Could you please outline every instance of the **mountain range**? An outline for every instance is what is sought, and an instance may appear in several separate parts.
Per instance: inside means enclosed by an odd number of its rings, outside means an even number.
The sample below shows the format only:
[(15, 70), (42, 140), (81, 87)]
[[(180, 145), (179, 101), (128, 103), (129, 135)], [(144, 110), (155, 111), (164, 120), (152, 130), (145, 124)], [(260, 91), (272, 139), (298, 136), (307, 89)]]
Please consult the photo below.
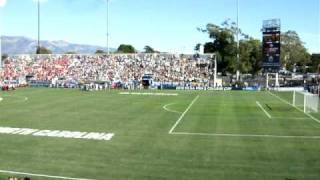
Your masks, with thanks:
[[(14, 54), (30, 54), (35, 53), (37, 45), (37, 40), (26, 37), (20, 36), (3, 36), (1, 37), (2, 43), (2, 53), (11, 55)], [(58, 54), (62, 54), (68, 52), (75, 52), (81, 54), (91, 54), (95, 53), (97, 49), (103, 50), (107, 49), (104, 47), (91, 45), (79, 44), (72, 43), (65, 41), (60, 40), (58, 41), (51, 41), (43, 40), (45, 41), (40, 41), (41, 47), (45, 47), (50, 50), (52, 51), (52, 53)], [(110, 51), (115, 51), (115, 49), (110, 47)]]

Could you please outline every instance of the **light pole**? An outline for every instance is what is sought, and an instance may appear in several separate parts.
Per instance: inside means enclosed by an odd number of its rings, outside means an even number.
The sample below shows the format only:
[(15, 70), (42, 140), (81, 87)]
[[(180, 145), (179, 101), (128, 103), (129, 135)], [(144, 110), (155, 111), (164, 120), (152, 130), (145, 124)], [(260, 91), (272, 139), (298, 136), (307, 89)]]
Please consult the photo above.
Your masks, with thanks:
[(37, 4), (38, 14), (38, 36), (37, 49), (36, 53), (39, 54), (40, 52), (40, 0), (37, 0)]
[(109, 47), (109, 0), (107, 0), (107, 54), (109, 55), (110, 54)]
[[(0, 71), (2, 68), (2, 33), (0, 28)], [(2, 17), (1, 19), (2, 15), (2, 11), (0, 11), (0, 25), (2, 25)]]
[(237, 29), (236, 33), (237, 33), (236, 37), (237, 39), (237, 69), (236, 76), (236, 80), (239, 81), (240, 77), (239, 79), (240, 73), (239, 69), (240, 65), (240, 59), (239, 48), (240, 44), (239, 39), (239, 0), (237, 0)]
[(216, 90), (217, 86), (217, 57), (215, 53), (213, 56), (212, 54), (212, 58), (214, 61), (214, 86), (213, 86)]
[[(0, 28), (0, 71), (2, 68), (2, 32)], [(3, 18), (2, 6), (3, 8), (6, 2), (5, 0), (1, 5), (0, 10), (0, 26), (4, 27), (3, 26), (2, 18), (3, 20), (2, 16)]]

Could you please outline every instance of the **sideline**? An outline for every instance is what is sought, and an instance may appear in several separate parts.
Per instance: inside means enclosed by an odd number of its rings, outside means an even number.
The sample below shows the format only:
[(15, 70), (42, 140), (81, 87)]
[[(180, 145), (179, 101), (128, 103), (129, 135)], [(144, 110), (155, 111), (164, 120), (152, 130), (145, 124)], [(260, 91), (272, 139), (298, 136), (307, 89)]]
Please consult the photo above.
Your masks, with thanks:
[(9, 171), (7, 170), (0, 170), (0, 173), (8, 174), (23, 175), (31, 176), (36, 177), (42, 177), (55, 179), (59, 179), (74, 180), (93, 180), (95, 179), (90, 179), (78, 178), (66, 177), (60, 176), (56, 176), (41, 174), (28, 173), (24, 172)]
[(154, 96), (178, 96), (178, 94), (176, 93), (147, 93), (131, 92), (121, 92), (118, 94), (123, 95), (144, 95), (149, 96), (147, 95)]
[(24, 102), (29, 100), (29, 98), (25, 96), (13, 95), (6, 95), (2, 97), (0, 97), (0, 102), (4, 100), (4, 97), (8, 97), (11, 98), (9, 97), (17, 99), (17, 101), (22, 102), (20, 101)]

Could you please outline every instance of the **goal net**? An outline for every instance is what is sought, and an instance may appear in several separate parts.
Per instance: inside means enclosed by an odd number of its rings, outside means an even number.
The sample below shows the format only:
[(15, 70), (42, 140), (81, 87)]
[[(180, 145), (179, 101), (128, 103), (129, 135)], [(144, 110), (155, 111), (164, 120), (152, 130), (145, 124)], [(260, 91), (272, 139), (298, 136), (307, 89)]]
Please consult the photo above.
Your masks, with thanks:
[(298, 107), (296, 108), (302, 109), (305, 113), (318, 112), (318, 109), (319, 99), (318, 95), (312, 94), (307, 92), (295, 91), (293, 93), (293, 106)]

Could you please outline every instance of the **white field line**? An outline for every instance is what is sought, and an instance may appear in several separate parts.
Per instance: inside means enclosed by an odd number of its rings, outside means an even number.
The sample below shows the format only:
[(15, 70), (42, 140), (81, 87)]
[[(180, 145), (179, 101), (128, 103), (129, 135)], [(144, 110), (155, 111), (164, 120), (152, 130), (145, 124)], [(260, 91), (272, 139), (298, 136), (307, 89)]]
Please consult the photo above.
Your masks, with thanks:
[(270, 120), (272, 118), (270, 114), (263, 108), (259, 101), (256, 101), (256, 103), (260, 108), (266, 115)]
[(308, 117), (272, 117), (272, 119), (287, 119), (292, 120), (290, 119), (295, 120), (302, 120), (311, 119)]
[(178, 125), (185, 115), (196, 101), (198, 100), (199, 96), (198, 94), (189, 105), (185, 111), (183, 112), (179, 118), (172, 127), (169, 132), (170, 135), (176, 127)]
[(178, 94), (176, 93), (147, 93), (131, 92), (121, 92), (118, 94), (123, 95), (139, 95), (154, 96), (178, 96)]
[(4, 170), (0, 170), (0, 173), (10, 174), (19, 175), (24, 175), (36, 177), (42, 177), (55, 179), (59, 179), (74, 180), (93, 180), (95, 179), (90, 179), (78, 178), (66, 177), (60, 176), (56, 176), (41, 174), (37, 174), (22, 172), (10, 171)]
[[(28, 97), (24, 96), (14, 95), (7, 95), (4, 97), (11, 97), (16, 98), (20, 101), (19, 99), (21, 98), (22, 99), (23, 97), (23, 101), (28, 101)], [(0, 97), (0, 101), (4, 99)]]
[(270, 135), (266, 134), (262, 135), (252, 134), (228, 134), (210, 133), (197, 133), (179, 132), (173, 132), (170, 134), (175, 135), (186, 135), (203, 136), (208, 136), (225, 137), (244, 137), (261, 138), (284, 138), (301, 139), (320, 139), (320, 136), (294, 136), (276, 135)]
[(168, 106), (175, 104), (176, 103), (169, 103), (171, 104), (164, 105), (162, 108), (167, 111), (169, 112), (181, 114), (182, 112), (177, 111), (169, 109)]
[(313, 120), (317, 122), (318, 123), (320, 123), (320, 120), (307, 113), (306, 113), (302, 110), (298, 108), (297, 107), (292, 105), (292, 104), (278, 96), (274, 94), (269, 91), (267, 91), (269, 94), (275, 97), (286, 104), (287, 104), (293, 107), (299, 111), (303, 113), (309, 117)]

